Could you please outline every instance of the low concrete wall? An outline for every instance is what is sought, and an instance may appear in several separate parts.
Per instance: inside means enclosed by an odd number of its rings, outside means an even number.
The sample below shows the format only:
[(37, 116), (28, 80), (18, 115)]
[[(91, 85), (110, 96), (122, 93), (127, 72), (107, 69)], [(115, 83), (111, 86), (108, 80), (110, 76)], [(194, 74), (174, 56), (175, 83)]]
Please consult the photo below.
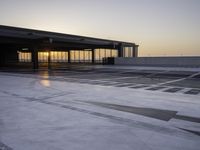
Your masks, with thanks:
[(124, 65), (141, 66), (157, 66), (174, 67), (200, 67), (200, 57), (143, 57), (129, 58), (125, 58), (119, 57), (114, 59), (114, 64), (119, 65)]

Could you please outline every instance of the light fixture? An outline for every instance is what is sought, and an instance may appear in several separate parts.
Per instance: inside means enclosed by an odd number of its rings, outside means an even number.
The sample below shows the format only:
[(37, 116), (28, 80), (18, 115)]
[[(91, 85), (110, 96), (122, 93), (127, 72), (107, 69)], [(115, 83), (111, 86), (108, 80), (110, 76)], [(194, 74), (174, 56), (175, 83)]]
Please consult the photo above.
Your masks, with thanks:
[(28, 51), (30, 49), (26, 48), (22, 48), (22, 51)]

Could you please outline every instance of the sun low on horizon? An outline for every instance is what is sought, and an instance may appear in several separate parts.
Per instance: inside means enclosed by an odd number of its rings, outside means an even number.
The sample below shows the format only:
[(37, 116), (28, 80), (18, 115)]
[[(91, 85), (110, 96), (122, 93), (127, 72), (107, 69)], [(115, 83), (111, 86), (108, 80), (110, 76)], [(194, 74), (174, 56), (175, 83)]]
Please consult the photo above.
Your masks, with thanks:
[(139, 1), (135, 0), (127, 0), (123, 1), (119, 0), (71, 0), (59, 0), (55, 1), (51, 0), (37, 0), (33, 1), (29, 0), (21, 0), (17, 1), (11, 0), (0, 0), (0, 11), (1, 9), (0, 18), (0, 25), (4, 25), (43, 30), (71, 34), (87, 36), (100, 38), (111, 39), (135, 43), (139, 45), (139, 56), (200, 56), (200, 0), (143, 0)]

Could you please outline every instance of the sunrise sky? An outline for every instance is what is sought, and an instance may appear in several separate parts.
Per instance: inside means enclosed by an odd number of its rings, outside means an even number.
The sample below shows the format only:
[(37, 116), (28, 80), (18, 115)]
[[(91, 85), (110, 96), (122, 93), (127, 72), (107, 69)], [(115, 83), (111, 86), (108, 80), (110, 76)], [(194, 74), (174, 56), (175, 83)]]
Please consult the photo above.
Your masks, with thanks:
[(133, 42), (140, 45), (139, 50), (139, 56), (189, 56), (200, 56), (200, 0), (0, 0), (0, 24), (5, 25), (29, 28), (73, 34), (102, 38), (119, 40)]

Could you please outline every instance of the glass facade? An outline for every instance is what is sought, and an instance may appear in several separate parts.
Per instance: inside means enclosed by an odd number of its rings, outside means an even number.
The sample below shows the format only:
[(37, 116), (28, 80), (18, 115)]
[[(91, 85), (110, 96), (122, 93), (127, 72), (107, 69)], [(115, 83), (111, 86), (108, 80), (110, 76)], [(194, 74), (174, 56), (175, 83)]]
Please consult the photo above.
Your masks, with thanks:
[[(64, 52), (52, 51), (51, 50), (50, 55), (51, 62), (68, 62), (68, 52)], [(31, 60), (31, 52), (18, 52), (19, 63), (20, 62), (31, 62), (32, 58)], [(38, 52), (38, 61), (41, 62), (48, 62), (48, 58), (49, 54), (48, 52)]]
[(95, 49), (95, 62), (97, 62), (101, 63), (103, 59), (103, 58), (108, 57), (118, 57), (118, 50), (114, 49)]
[[(61, 52), (55, 51), (51, 51), (50, 54), (50, 58), (51, 62), (68, 62), (68, 52)], [(48, 62), (48, 59), (47, 60)]]
[(85, 63), (89, 62), (92, 62), (92, 51), (90, 50), (71, 50), (70, 53), (71, 62), (75, 62), (82, 63), (87, 62)]
[(75, 62), (79, 63), (84, 62), (92, 62), (92, 51), (90, 50), (71, 50), (70, 53), (71, 62)]
[(48, 62), (48, 54), (49, 56), (48, 52), (38, 52), (38, 62)]
[(19, 62), (31, 62), (31, 58), (32, 56), (30, 52), (18, 52), (18, 56)]
[[(70, 54), (66, 51), (51, 51), (50, 54), (50, 58), (51, 62), (68, 62), (68, 56), (69, 54), (72, 64), (73, 62), (80, 63), (92, 63), (92, 50), (90, 49), (87, 49), (83, 50), (72, 50), (71, 49)], [(118, 50), (116, 49), (95, 49), (94, 52), (94, 59), (95, 63), (102, 63), (103, 58), (108, 57), (118, 57)], [(31, 62), (31, 52), (18, 52), (19, 62)], [(48, 62), (49, 52), (45, 51), (47, 52), (38, 52), (38, 62)], [(124, 50), (124, 57), (132, 57), (133, 54), (132, 49), (131, 47), (125, 47)]]
[(133, 57), (133, 48), (131, 47), (124, 47), (123, 50), (123, 57)]

